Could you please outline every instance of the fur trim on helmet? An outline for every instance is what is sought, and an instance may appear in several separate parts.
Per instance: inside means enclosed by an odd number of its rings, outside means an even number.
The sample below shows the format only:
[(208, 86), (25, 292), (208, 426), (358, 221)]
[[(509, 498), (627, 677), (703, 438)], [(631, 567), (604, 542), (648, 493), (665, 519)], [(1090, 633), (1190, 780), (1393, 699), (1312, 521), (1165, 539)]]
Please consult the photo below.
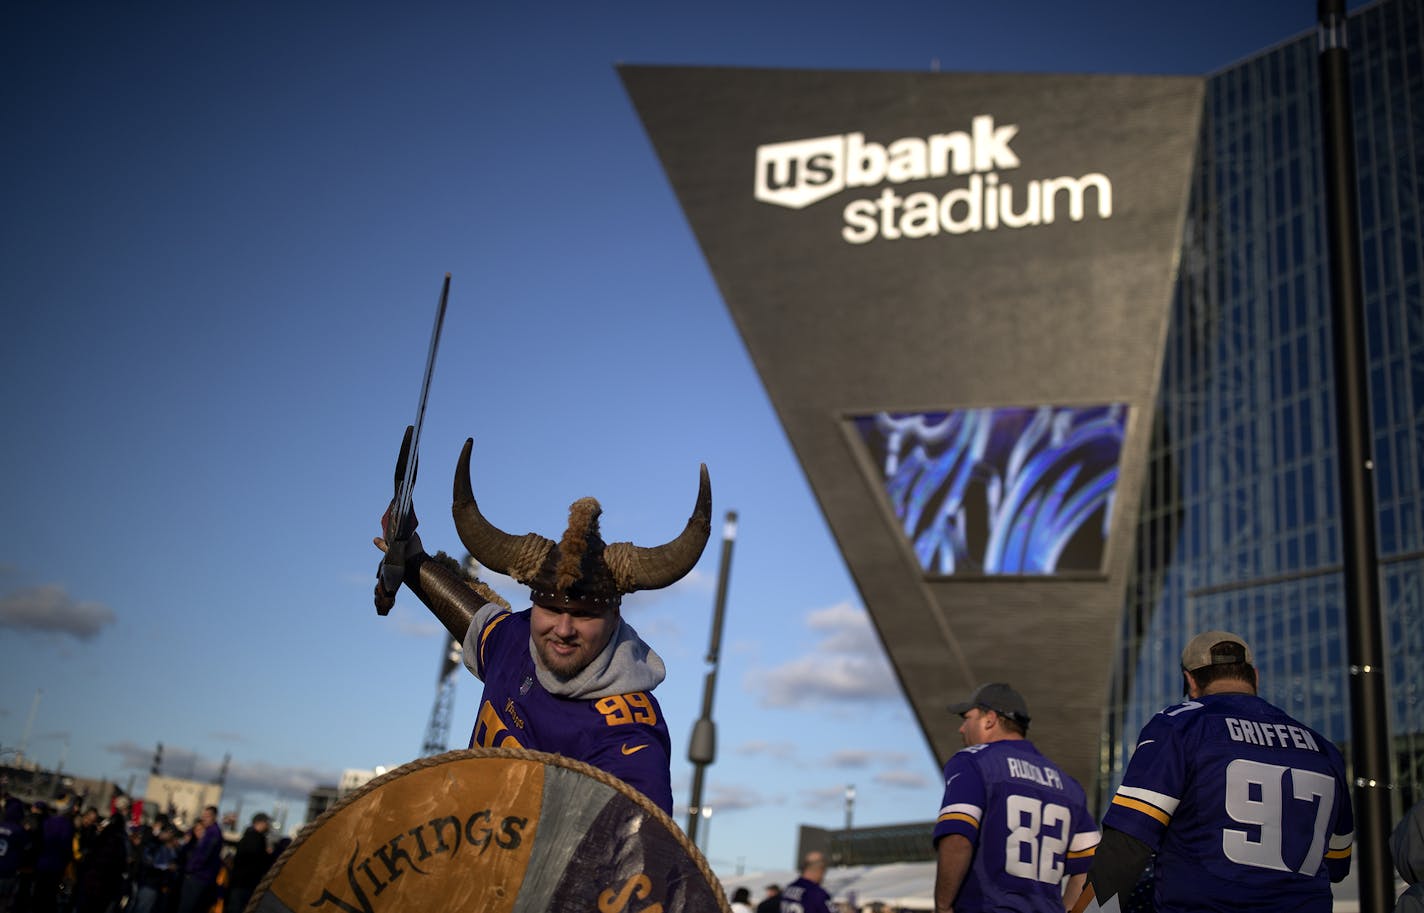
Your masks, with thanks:
[[(598, 518), (601, 513), (601, 507), (596, 499), (588, 497), (577, 500), (570, 508), (568, 526), (557, 548), (558, 558), (554, 588), (563, 592), (584, 576), (582, 565), (585, 557), (591, 557), (590, 552), (594, 551), (601, 555), (603, 545), (598, 527)], [(589, 548), (596, 543), (596, 549)]]
[(552, 607), (576, 607), (599, 608), (615, 607), (620, 604), (623, 590), (605, 561), (605, 544), (600, 533), (598, 519), (602, 512), (598, 500), (586, 496), (571, 504), (567, 529), (536, 575), (529, 582), (534, 603)]

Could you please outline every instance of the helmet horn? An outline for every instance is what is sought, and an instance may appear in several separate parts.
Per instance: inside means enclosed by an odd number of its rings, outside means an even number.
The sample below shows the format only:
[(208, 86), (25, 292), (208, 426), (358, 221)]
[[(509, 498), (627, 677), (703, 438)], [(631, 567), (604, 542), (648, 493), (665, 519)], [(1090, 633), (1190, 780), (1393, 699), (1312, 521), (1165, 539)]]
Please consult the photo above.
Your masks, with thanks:
[(663, 588), (672, 584), (690, 572), (700, 558), (710, 535), (711, 499), (710, 481), (706, 465), (701, 464), (699, 490), (694, 510), (683, 531), (674, 540), (657, 547), (640, 547), (627, 542), (614, 543), (607, 546), (604, 551), (605, 561), (613, 572), (623, 592)]
[(469, 466), (473, 440), (467, 437), (460, 455), (454, 479), (452, 514), (459, 538), (476, 561), (493, 572), (507, 574), (520, 583), (526, 583), (536, 575), (556, 543), (532, 532), (519, 537), (502, 531), (484, 518), (473, 497)]

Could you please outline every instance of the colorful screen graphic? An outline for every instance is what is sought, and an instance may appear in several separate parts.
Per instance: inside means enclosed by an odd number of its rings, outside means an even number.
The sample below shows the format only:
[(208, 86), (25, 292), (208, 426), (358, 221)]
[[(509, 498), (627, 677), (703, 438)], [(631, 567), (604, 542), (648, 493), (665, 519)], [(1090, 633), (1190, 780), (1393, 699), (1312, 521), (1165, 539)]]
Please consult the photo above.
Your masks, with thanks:
[(929, 413), (878, 413), (850, 418), (880, 476), (894, 514), (926, 574), (944, 576), (1102, 574), (1128, 409), (1123, 403), (1099, 406), (1052, 406), (981, 408)]

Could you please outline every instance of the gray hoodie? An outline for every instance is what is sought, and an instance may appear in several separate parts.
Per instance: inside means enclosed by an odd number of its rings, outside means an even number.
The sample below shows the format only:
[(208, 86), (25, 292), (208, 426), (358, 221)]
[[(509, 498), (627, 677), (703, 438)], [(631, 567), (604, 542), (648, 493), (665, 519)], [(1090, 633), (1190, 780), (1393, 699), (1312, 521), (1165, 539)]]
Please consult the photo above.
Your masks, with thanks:
[(1424, 801), (1420, 801), (1407, 813), (1394, 830), (1390, 840), (1390, 845), (1395, 866), (1400, 875), (1410, 886), (1398, 899), (1394, 913), (1424, 913)]

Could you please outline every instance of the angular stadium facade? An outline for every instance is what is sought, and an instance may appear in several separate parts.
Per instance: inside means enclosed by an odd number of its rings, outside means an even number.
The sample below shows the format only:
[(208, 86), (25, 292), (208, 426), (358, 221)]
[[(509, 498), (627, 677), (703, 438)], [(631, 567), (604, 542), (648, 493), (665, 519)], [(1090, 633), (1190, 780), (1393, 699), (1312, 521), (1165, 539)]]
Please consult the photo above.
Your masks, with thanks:
[[(1344, 745), (1350, 736), (1315, 38), (1306, 34), (1206, 78), (621, 67), (621, 75), (837, 541), (937, 763), (961, 747), (949, 706), (980, 681), (1012, 681), (1030, 701), (1034, 741), (1100, 797), (1112, 788), (1141, 723), (1180, 695), (1176, 656), (1191, 634), (1216, 626), (1239, 631), (1256, 646), (1264, 696)], [(1424, 57), (1424, 0), (1383, 0), (1350, 18), (1380, 547), (1398, 807), (1424, 791)]]

